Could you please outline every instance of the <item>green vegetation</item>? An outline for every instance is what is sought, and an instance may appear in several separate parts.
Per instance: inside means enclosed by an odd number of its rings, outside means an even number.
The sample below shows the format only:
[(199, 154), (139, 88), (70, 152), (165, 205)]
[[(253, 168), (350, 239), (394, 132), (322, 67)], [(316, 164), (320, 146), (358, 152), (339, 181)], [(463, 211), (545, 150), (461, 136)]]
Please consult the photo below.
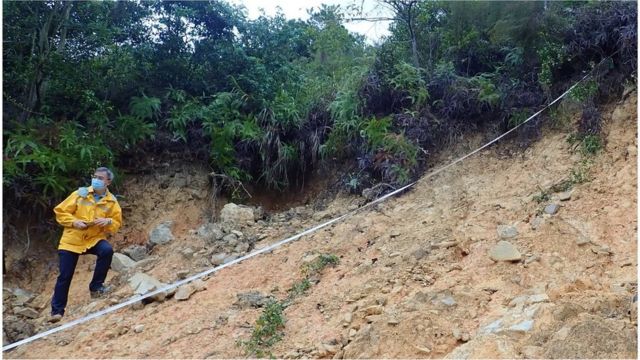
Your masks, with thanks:
[(272, 301), (265, 306), (263, 312), (257, 320), (250, 339), (242, 343), (247, 354), (260, 358), (270, 355), (266, 350), (282, 339), (283, 334), (282, 331), (285, 324), (285, 320), (283, 315), (284, 307), (283, 303), (276, 301)]
[(336, 255), (330, 254), (320, 254), (317, 258), (310, 262), (303, 265), (301, 270), (303, 274), (308, 278), (319, 273), (328, 266), (334, 266), (339, 263), (339, 259)]
[(288, 296), (284, 299), (280, 301), (271, 301), (265, 306), (261, 315), (257, 320), (249, 340), (239, 341), (238, 345), (242, 346), (246, 355), (260, 358), (268, 356), (273, 357), (269, 350), (274, 344), (281, 340), (284, 334), (283, 331), (286, 321), (283, 314), (285, 309), (297, 298), (305, 294), (311, 288), (312, 284), (311, 277), (319, 275), (327, 266), (334, 266), (339, 263), (339, 259), (336, 255), (330, 254), (321, 254), (312, 261), (303, 265), (301, 271), (304, 276), (302, 280), (295, 282), (288, 291)]
[[(429, 166), (429, 155), (463, 138), (462, 133), (487, 126), (503, 131), (518, 124), (589, 71), (593, 75), (570, 94), (580, 116), (576, 129), (586, 153), (598, 152), (601, 117), (597, 105), (609, 94), (619, 93), (627, 82), (636, 80), (637, 4), (633, 2), (475, 2), (426, 1), (390, 1), (397, 20), (390, 25), (390, 35), (373, 46), (361, 36), (349, 33), (343, 25), (355, 8), (326, 5), (310, 10), (308, 20), (288, 20), (281, 14), (249, 20), (243, 8), (220, 1), (204, 1), (81, 2), (61, 1), (3, 1), (3, 61), (4, 65), (3, 102), (3, 191), (13, 210), (3, 212), (9, 225), (26, 214), (37, 219), (51, 219), (51, 208), (70, 191), (87, 183), (92, 168), (99, 165), (112, 166), (121, 176), (153, 159), (184, 159), (207, 166), (234, 184), (249, 182), (280, 191), (303, 184), (307, 176), (323, 162), (347, 163), (353, 170), (340, 181), (353, 193), (382, 182), (390, 189), (410, 182)], [(537, 132), (537, 123), (519, 130), (526, 137)]]

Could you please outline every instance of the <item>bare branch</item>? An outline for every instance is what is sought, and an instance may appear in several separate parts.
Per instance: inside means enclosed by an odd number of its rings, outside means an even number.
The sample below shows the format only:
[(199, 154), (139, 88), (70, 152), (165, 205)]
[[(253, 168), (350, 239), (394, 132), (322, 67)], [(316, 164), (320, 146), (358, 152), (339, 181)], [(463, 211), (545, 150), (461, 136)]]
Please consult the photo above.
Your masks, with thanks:
[(355, 17), (353, 18), (349, 18), (344, 20), (345, 22), (358, 21), (378, 22), (379, 21), (395, 21), (399, 20), (398, 18), (386, 17)]

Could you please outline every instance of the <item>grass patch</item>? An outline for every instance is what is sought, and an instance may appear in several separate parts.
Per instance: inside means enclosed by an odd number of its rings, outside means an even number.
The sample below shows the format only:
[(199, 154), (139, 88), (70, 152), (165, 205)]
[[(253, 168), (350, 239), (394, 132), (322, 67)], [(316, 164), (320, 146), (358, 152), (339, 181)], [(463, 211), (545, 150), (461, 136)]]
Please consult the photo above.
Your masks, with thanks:
[(288, 291), (288, 295), (284, 300), (278, 301), (271, 301), (265, 306), (261, 315), (256, 321), (256, 324), (249, 339), (244, 341), (239, 341), (238, 345), (242, 346), (247, 356), (259, 358), (268, 357), (274, 358), (269, 350), (274, 344), (281, 340), (284, 335), (285, 320), (283, 312), (292, 303), (294, 299), (305, 294), (311, 288), (312, 284), (309, 278), (320, 273), (326, 266), (334, 266), (339, 263), (339, 259), (336, 255), (330, 254), (322, 254), (311, 262), (304, 265), (302, 271), (304, 275), (303, 279), (293, 284)]
[(284, 307), (283, 303), (276, 301), (272, 301), (266, 305), (261, 315), (258, 319), (252, 333), (251, 338), (247, 341), (242, 341), (241, 343), (245, 349), (246, 354), (260, 358), (267, 356), (271, 357), (272, 354), (266, 350), (281, 340), (284, 334), (283, 331), (285, 323), (285, 319), (283, 315)]
[(306, 278), (296, 283), (295, 283), (289, 291), (289, 298), (292, 299), (301, 295), (305, 294), (307, 290), (311, 287), (311, 282)]
[(317, 258), (310, 262), (302, 266), (302, 272), (307, 278), (318, 273), (328, 266), (334, 266), (339, 263), (339, 259), (336, 255), (330, 254), (320, 254)]
[(539, 203), (545, 202), (550, 200), (550, 195), (549, 191), (546, 191), (539, 186), (538, 187), (538, 188), (540, 192), (539, 194), (533, 196), (533, 200)]
[(580, 135), (576, 133), (572, 133), (566, 140), (572, 145), (574, 150), (579, 149), (580, 153), (585, 156), (594, 156), (598, 154), (603, 147), (603, 143), (601, 137), (598, 135)]
[(570, 181), (573, 185), (578, 184), (582, 184), (591, 181), (592, 179), (589, 173), (590, 168), (591, 164), (591, 161), (585, 159), (580, 162), (575, 168), (571, 170), (570, 177)]

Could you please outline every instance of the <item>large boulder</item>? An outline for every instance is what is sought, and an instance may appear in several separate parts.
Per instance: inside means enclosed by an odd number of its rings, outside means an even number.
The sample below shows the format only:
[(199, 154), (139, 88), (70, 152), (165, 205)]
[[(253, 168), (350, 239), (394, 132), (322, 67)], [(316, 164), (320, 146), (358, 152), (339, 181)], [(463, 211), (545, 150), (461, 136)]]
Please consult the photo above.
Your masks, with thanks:
[(228, 203), (222, 208), (220, 215), (220, 221), (223, 223), (234, 225), (239, 227), (247, 225), (247, 223), (253, 223), (255, 220), (257, 215), (255, 209), (251, 207), (242, 205), (237, 205), (233, 203)]
[(172, 222), (170, 221), (161, 223), (152, 230), (149, 235), (149, 242), (154, 245), (163, 245), (175, 239), (171, 231)]
[(215, 244), (219, 240), (223, 238), (225, 234), (222, 230), (219, 225), (212, 223), (205, 223), (201, 227), (197, 229), (196, 234), (205, 244), (210, 246)]
[(139, 261), (142, 260), (148, 256), (148, 251), (146, 246), (140, 245), (131, 245), (126, 248), (122, 250), (123, 253), (135, 261)]
[(111, 268), (115, 271), (120, 272), (124, 272), (135, 266), (137, 263), (126, 255), (119, 253), (114, 253), (111, 265)]
[[(167, 285), (150, 276), (144, 273), (137, 273), (129, 279), (128, 283), (130, 287), (134, 290), (135, 295), (143, 295), (166, 286)], [(164, 292), (162, 292), (151, 297), (152, 300), (161, 301), (165, 299), (168, 294)]]

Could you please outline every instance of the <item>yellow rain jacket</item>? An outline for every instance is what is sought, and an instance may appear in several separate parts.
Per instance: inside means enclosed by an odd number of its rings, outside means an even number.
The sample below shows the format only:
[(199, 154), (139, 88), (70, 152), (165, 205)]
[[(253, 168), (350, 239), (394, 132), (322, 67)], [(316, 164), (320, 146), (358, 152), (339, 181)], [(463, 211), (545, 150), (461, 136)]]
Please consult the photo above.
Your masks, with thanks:
[[(57, 222), (64, 227), (63, 234), (58, 249), (70, 251), (76, 253), (81, 254), (96, 244), (101, 240), (107, 238), (107, 235), (115, 233), (120, 227), (122, 223), (122, 211), (114, 195), (107, 190), (103, 198), (97, 204), (94, 198), (94, 191), (92, 187), (83, 187), (75, 191), (61, 203), (54, 208)], [(102, 227), (95, 225), (90, 225), (87, 229), (83, 230), (74, 228), (72, 224), (75, 220), (79, 220), (89, 223), (100, 217), (112, 219), (112, 224)]]

